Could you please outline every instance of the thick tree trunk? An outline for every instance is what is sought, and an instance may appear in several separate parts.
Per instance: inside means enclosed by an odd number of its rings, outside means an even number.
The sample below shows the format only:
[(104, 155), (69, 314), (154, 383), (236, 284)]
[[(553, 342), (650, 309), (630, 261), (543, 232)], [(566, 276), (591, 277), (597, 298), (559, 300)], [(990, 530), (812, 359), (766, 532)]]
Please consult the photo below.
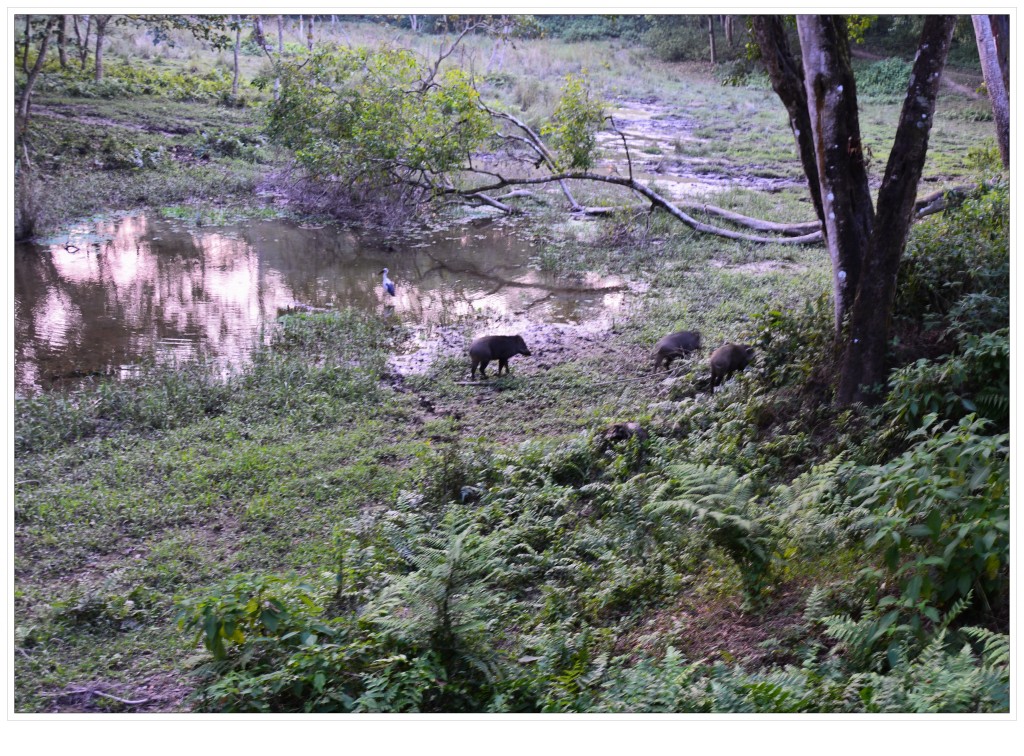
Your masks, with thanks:
[(797, 144), (798, 152), (818, 219), (823, 223), (824, 219), (814, 145), (801, 63), (791, 54), (782, 22), (779, 16), (752, 16), (752, 25), (754, 37), (760, 49), (762, 60), (767, 70), (774, 90), (786, 108), (790, 118), (790, 126)]
[(972, 15), (980, 61), (992, 106), (998, 144), (1004, 169), (1009, 169), (1010, 151), (1010, 114), (1008, 89), (1006, 83), (1008, 79), (1008, 69), (1004, 71), (992, 23), (992, 17), (987, 15)]
[(857, 295), (851, 311), (849, 331), (842, 363), (837, 399), (840, 404), (877, 400), (881, 394), (875, 389), (885, 386), (887, 374), (887, 355), (899, 264), (913, 216), (917, 187), (922, 173), (941, 75), (949, 50), (956, 21), (956, 16), (931, 15), (926, 18), (894, 142), (878, 196), (878, 209), (869, 243), (866, 247)]
[(990, 19), (998, 53), (999, 65), (1003, 75), (1005, 91), (1010, 92), (1010, 73), (1009, 69), (1010, 41), (1010, 21), (1008, 15), (990, 15)]
[(862, 257), (871, 237), (874, 220), (874, 212), (861, 145), (855, 82), (851, 65), (845, 20), (842, 16), (802, 15), (797, 17), (797, 27), (801, 44), (808, 110), (811, 126), (824, 214), (824, 230), (832, 263), (835, 325), (836, 333), (840, 333), (846, 316), (852, 306), (860, 279)]
[(94, 81), (101, 82), (104, 74), (103, 63), (103, 49), (105, 33), (106, 28), (112, 16), (110, 15), (96, 15), (95, 20), (96, 35), (95, 42), (95, 72)]
[(67, 15), (60, 15), (57, 26), (57, 42), (59, 63), (62, 69), (67, 69), (67, 63), (66, 39), (67, 33)]

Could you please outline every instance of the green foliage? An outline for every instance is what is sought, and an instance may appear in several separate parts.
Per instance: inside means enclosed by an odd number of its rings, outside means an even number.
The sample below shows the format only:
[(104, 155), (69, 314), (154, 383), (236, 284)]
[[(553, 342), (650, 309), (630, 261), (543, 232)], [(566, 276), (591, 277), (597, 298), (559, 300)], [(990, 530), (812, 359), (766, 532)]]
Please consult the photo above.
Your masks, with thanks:
[(960, 635), (974, 639), (983, 645), (979, 654), (965, 641), (957, 648), (947, 631), (939, 632), (923, 651), (913, 659), (900, 654), (889, 673), (868, 672), (852, 676), (845, 693), (848, 703), (867, 713), (882, 713), (995, 712), (1006, 711), (1009, 703), (1009, 638), (981, 628), (967, 628), (961, 630)]
[(592, 96), (586, 81), (584, 72), (583, 78), (567, 74), (561, 96), (550, 123), (544, 126), (541, 133), (550, 139), (552, 145), (558, 153), (559, 167), (564, 170), (572, 169), (587, 170), (593, 166), (596, 146), (596, 133), (604, 121), (604, 104)]
[(268, 106), (268, 132), (271, 138), (293, 150), (297, 159), (315, 177), (337, 177), (355, 186), (390, 186), (398, 176), (445, 176), (460, 167), (469, 154), (478, 149), (489, 134), (489, 117), (479, 106), (479, 96), (468, 75), (457, 69), (448, 69), (430, 81), (430, 71), (407, 50), (382, 48), (373, 52), (365, 49), (317, 52), (302, 64), (281, 63), (281, 96)]
[(888, 97), (901, 96), (905, 94), (909, 85), (912, 68), (912, 63), (898, 58), (888, 58), (883, 60), (869, 63), (859, 69), (856, 76), (858, 94)]
[[(1009, 191), (1005, 182), (995, 182), (975, 189), (958, 205), (913, 227), (902, 259), (898, 278), (895, 316), (920, 321), (947, 317), (971, 332), (994, 330), (1008, 325), (1008, 301), (1005, 297), (1009, 282)], [(1003, 307), (994, 302), (980, 308), (978, 295), (1001, 298)]]
[(183, 631), (195, 635), (213, 656), (213, 661), (203, 663), (199, 671), (202, 684), (195, 696), (203, 710), (230, 712), (353, 711), (360, 688), (357, 672), (367, 660), (360, 642), (350, 642), (346, 624), (323, 619), (328, 594), (327, 583), (316, 585), (277, 577), (238, 575), (228, 579), (207, 597), (185, 599), (180, 602), (179, 625)]
[(803, 306), (789, 309), (766, 308), (752, 315), (750, 343), (757, 349), (757, 369), (765, 378), (769, 386), (781, 387), (793, 384), (802, 385), (816, 372), (828, 365), (834, 348), (832, 300), (830, 296), (824, 293), (816, 298), (806, 301)]
[[(489, 585), (495, 554), (495, 542), (480, 534), (475, 525), (459, 509), (451, 509), (436, 531), (417, 535), (403, 551), (413, 571), (390, 584), (366, 611), (366, 619), (378, 626), (389, 644), (410, 657), (430, 659), (444, 673), (439, 677), (446, 683), (441, 690), (424, 691), (416, 702), (418, 706), (440, 711), (478, 711), (487, 701), (487, 691), (498, 681), (500, 668), (496, 640), (500, 625), (501, 594)], [(417, 674), (414, 678), (422, 682), (428, 678)]]
[(1008, 429), (1010, 388), (1009, 329), (1002, 329), (991, 334), (962, 336), (962, 352), (932, 361), (923, 359), (891, 373), (890, 388), (883, 410), (885, 414), (904, 426), (911, 428), (920, 427), (928, 416), (937, 416), (943, 419), (956, 421), (971, 412), (996, 422), (997, 428)]
[(38, 92), (91, 99), (119, 99), (137, 97), (159, 97), (181, 102), (218, 102), (231, 93), (232, 79), (230, 72), (215, 69), (203, 74), (186, 70), (176, 71), (143, 64), (134, 61), (130, 64), (112, 63), (104, 66), (104, 78), (97, 82), (90, 71), (79, 71), (75, 69), (60, 70), (40, 77)]
[(774, 546), (770, 535), (754, 513), (754, 502), (750, 482), (738, 477), (734, 471), (724, 467), (706, 467), (689, 464), (676, 465), (666, 470), (670, 478), (655, 491), (644, 511), (661, 523), (669, 534), (682, 523), (705, 531), (712, 542), (727, 553), (741, 571), (746, 602), (747, 607), (757, 607), (762, 599), (761, 592), (771, 578), (771, 568)]
[(1009, 435), (984, 435), (987, 423), (969, 414), (952, 427), (939, 422), (930, 414), (919, 429), (909, 435), (915, 446), (886, 465), (864, 468), (852, 496), (853, 503), (869, 511), (859, 525), (866, 533), (866, 544), (881, 551), (888, 569), (899, 582), (900, 597), (887, 596), (877, 603), (880, 609), (895, 605), (890, 614), (907, 612), (912, 631), (919, 637), (926, 622), (939, 622), (939, 613), (974, 594), (984, 611), (1005, 599), (1008, 588), (1009, 540)]

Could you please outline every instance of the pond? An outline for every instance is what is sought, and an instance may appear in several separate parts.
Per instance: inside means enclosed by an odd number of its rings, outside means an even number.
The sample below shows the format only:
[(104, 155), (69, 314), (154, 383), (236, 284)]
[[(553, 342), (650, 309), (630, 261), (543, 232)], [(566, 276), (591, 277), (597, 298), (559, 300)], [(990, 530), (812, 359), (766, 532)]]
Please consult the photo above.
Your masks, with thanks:
[[(588, 325), (623, 308), (628, 287), (622, 279), (591, 274), (571, 278), (538, 268), (533, 258), (539, 251), (512, 223), (476, 222), (402, 241), (374, 239), (336, 226), (310, 227), (286, 220), (254, 220), (227, 226), (207, 227), (142, 212), (80, 223), (60, 239), (43, 244), (18, 244), (15, 249), (15, 389), (19, 395), (68, 386), (94, 376), (126, 377), (146, 364), (179, 363), (200, 357), (227, 372), (242, 365), (269, 325), (287, 310), (356, 308), (413, 328), (412, 346), (422, 353), (432, 334), (467, 323), (474, 336), (498, 327), (508, 331), (534, 324)], [(386, 266), (398, 290), (393, 298), (383, 291), (380, 272)]]

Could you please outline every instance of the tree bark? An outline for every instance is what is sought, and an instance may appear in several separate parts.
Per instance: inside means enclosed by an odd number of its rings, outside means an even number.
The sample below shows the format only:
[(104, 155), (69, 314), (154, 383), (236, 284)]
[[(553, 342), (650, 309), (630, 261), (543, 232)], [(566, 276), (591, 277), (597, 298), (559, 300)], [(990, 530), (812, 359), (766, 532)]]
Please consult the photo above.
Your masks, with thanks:
[(36, 60), (33, 66), (28, 72), (25, 86), (19, 98), (15, 113), (15, 154), (18, 161), (17, 168), (18, 189), (17, 194), (17, 204), (19, 212), (14, 231), (15, 239), (29, 238), (34, 232), (37, 219), (36, 191), (28, 145), (28, 128), (30, 120), (32, 92), (45, 60), (49, 43), (56, 21), (55, 16), (49, 16), (43, 31)]
[(781, 19), (777, 16), (752, 16), (752, 25), (754, 37), (760, 49), (762, 60), (767, 70), (774, 90), (786, 108), (790, 118), (790, 125), (796, 141), (799, 156), (807, 180), (812, 202), (820, 222), (824, 220), (816, 158), (801, 64), (791, 53)]
[(106, 28), (113, 15), (95, 15), (95, 22), (96, 33), (95, 44), (95, 72), (94, 79), (97, 83), (101, 81), (104, 73), (103, 64), (103, 47)]
[(874, 212), (861, 145), (855, 82), (850, 59), (845, 20), (842, 16), (802, 15), (797, 17), (797, 27), (801, 43), (808, 111), (811, 125), (824, 218), (824, 231), (832, 263), (834, 299), (834, 324), (837, 335), (841, 332), (843, 321), (852, 306), (860, 279), (862, 257), (871, 237), (874, 220)]
[(84, 15), (85, 25), (85, 32), (84, 36), (80, 33), (78, 19), (79, 15), (73, 15), (72, 17), (78, 50), (80, 69), (84, 71), (86, 66), (88, 55), (90, 30), (91, 32), (92, 17), (89, 15)]
[(241, 16), (236, 16), (234, 22), (236, 26), (236, 32), (233, 50), (233, 70), (232, 93), (233, 99), (237, 99), (240, 73), (239, 63), (240, 51), (241, 23)]
[(306, 38), (307, 48), (309, 52), (313, 52), (315, 31), (314, 22), (315, 16), (311, 14), (308, 21)]
[(710, 61), (712, 65), (716, 65), (716, 41), (714, 25), (714, 16), (709, 14), (708, 19), (709, 42), (710, 48)]
[(1009, 170), (1010, 150), (1010, 118), (1009, 97), (1007, 84), (1008, 78), (1008, 69), (1003, 68), (999, 49), (998, 49), (991, 16), (985, 15), (972, 15), (980, 61), (993, 112), (993, 118), (995, 123), (997, 140), (1004, 169)]
[(57, 26), (57, 42), (59, 63), (62, 69), (67, 69), (67, 63), (66, 39), (67, 35), (67, 16), (62, 14), (59, 18)]
[(941, 76), (949, 50), (957, 16), (930, 15), (926, 18), (893, 146), (878, 195), (878, 210), (869, 244), (865, 248), (861, 278), (851, 313), (849, 331), (842, 362), (837, 398), (840, 404), (875, 401), (882, 395), (877, 389), (885, 386), (887, 374), (887, 357), (892, 311), (895, 298), (897, 274), (914, 210), (917, 187), (923, 169)]
[(29, 72), (28, 61), (31, 44), (31, 15), (25, 15), (24, 46), (22, 60), (22, 71), (27, 74)]
[(734, 17), (730, 15), (722, 16), (727, 45), (731, 48), (734, 40), (733, 29), (733, 25)]

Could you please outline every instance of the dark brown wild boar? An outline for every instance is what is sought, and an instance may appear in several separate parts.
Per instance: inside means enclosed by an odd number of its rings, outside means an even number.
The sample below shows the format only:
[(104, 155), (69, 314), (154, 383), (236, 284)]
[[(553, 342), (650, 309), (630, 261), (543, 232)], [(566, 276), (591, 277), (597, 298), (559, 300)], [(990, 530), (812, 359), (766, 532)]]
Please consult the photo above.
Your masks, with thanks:
[(494, 335), (479, 338), (473, 341), (469, 349), (472, 364), (471, 371), (471, 378), (475, 377), (476, 370), (479, 365), (482, 378), (487, 378), (485, 369), (490, 361), (497, 360), (499, 364), (498, 373), (500, 377), (502, 368), (509, 374), (508, 361), (512, 356), (519, 354), (527, 356), (531, 355), (521, 335)]
[(672, 361), (677, 357), (689, 355), (691, 352), (699, 350), (701, 345), (701, 334), (697, 331), (680, 331), (665, 336), (656, 343), (654, 353), (654, 369), (657, 370), (663, 363), (668, 371)]
[(714, 351), (710, 358), (712, 390), (735, 372), (744, 369), (750, 362), (754, 355), (754, 348), (748, 345), (727, 343)]

